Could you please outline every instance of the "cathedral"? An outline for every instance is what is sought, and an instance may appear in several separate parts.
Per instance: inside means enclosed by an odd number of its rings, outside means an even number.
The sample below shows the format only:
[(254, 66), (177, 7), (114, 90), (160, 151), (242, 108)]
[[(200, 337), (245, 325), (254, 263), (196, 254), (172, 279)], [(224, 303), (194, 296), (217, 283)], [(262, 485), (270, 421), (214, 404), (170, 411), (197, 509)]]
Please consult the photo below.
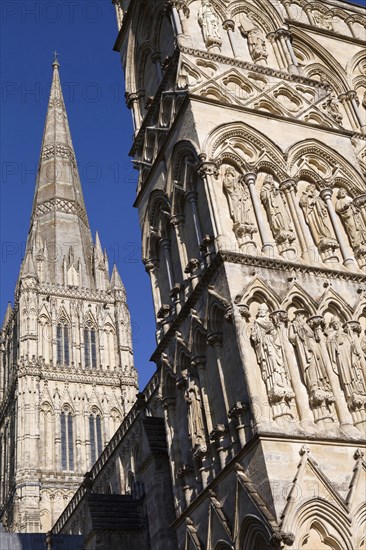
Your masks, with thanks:
[(133, 361), (130, 320), (123, 283), (115, 265), (110, 278), (108, 260), (97, 233), (93, 243), (86, 211), (59, 76), (59, 64), (56, 59), (53, 65), (53, 77), (43, 137), (27, 246), (16, 287), (14, 308), (8, 305), (1, 334), (0, 409), (0, 503), (3, 523), (10, 531), (29, 532), (45, 532), (49, 530), (66, 505), (134, 402), (137, 390), (137, 375)]
[(139, 173), (135, 204), (141, 225), (142, 257), (151, 285), (156, 325), (155, 374), (139, 394), (133, 360), (130, 321), (123, 284), (115, 267), (110, 278), (108, 260), (97, 235), (92, 242), (55, 60), (27, 249), (16, 288), (14, 309), (9, 306), (2, 329), (0, 436), (0, 512), (6, 531), (45, 533), (46, 550), (60, 548), (58, 541), (79, 540), (83, 550), (366, 550), (366, 90), (365, 9), (340, 0), (114, 0), (118, 29), (114, 50), (119, 54), (125, 77), (127, 107), (131, 110), (134, 132), (130, 154)]

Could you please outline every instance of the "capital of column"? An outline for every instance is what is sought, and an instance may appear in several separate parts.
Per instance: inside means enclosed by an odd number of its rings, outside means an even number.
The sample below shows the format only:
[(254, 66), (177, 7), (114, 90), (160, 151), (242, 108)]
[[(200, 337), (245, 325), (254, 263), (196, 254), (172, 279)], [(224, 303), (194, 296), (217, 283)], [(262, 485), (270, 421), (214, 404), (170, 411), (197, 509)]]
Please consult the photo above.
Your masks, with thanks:
[(214, 241), (214, 237), (211, 235), (205, 235), (201, 242), (200, 246), (200, 250), (203, 251), (207, 250), (207, 249)]
[(276, 327), (280, 325), (285, 325), (288, 321), (288, 311), (279, 309), (272, 312), (269, 316), (271, 320)]
[(170, 220), (171, 224), (175, 227), (183, 226), (185, 222), (185, 216), (182, 214), (177, 214), (172, 216), (171, 215)]
[(225, 20), (222, 24), (224, 30), (227, 31), (234, 31), (235, 29), (235, 21), (233, 20), (227, 19), (229, 20)]
[(207, 343), (211, 346), (215, 348), (216, 347), (222, 347), (223, 341), (223, 334), (220, 332), (216, 332), (208, 335), (207, 339)]
[(190, 10), (186, 3), (186, 0), (167, 0), (167, 8), (174, 8), (178, 10), (182, 10), (184, 15), (184, 16), (188, 18), (190, 14)]
[(362, 333), (362, 326), (360, 322), (355, 320), (350, 320), (352, 321), (348, 321), (343, 324), (343, 328), (348, 332), (352, 332), (358, 335)]
[(190, 259), (184, 271), (188, 274), (191, 274), (199, 268), (200, 263), (198, 259), (194, 258), (193, 258), (191, 259)]
[(356, 100), (358, 103), (358, 95), (356, 91), (355, 90), (351, 90), (346, 93), (347, 99), (351, 100), (349, 101)]
[(314, 331), (325, 326), (325, 321), (323, 316), (319, 315), (315, 315), (310, 317), (306, 321), (310, 328), (314, 330)]
[(290, 30), (289, 29), (279, 28), (274, 33), (275, 38), (278, 39), (282, 38), (292, 39), (292, 35)]
[(361, 208), (366, 207), (366, 194), (362, 194), (364, 195), (360, 195), (353, 200), (354, 204), (359, 208)]
[(167, 304), (163, 304), (157, 313), (158, 320), (159, 319), (165, 319), (170, 313), (170, 306)]
[(251, 185), (255, 185), (257, 177), (257, 174), (255, 173), (246, 173), (242, 178), (246, 185), (251, 186)]
[(295, 194), (297, 190), (297, 183), (295, 179), (290, 178), (280, 183), (280, 189), (285, 192), (292, 192), (292, 190)]
[(332, 199), (333, 190), (330, 188), (325, 188), (320, 191), (320, 197), (327, 202)]
[(213, 176), (213, 177), (217, 178), (219, 174), (218, 168), (216, 163), (212, 161), (204, 161), (198, 166), (197, 171), (198, 175), (201, 177)]
[(194, 356), (191, 360), (191, 366), (194, 368), (199, 368), (197, 369), (204, 368), (206, 365), (206, 357), (203, 355), (197, 355), (199, 356)]
[(197, 203), (198, 195), (196, 191), (189, 191), (185, 193), (185, 196), (188, 201), (190, 204)]
[(171, 242), (169, 238), (163, 237), (165, 238), (161, 238), (160, 242), (163, 249), (166, 250), (170, 250), (170, 246)]
[(210, 439), (213, 440), (219, 440), (224, 436), (227, 431), (227, 427), (223, 424), (217, 424), (210, 433)]
[(157, 259), (145, 259), (143, 261), (145, 268), (146, 272), (150, 274), (154, 269), (158, 267), (159, 263), (159, 260)]
[(151, 53), (151, 59), (153, 63), (160, 63), (161, 61), (161, 53), (160, 51), (156, 51)]
[(249, 406), (246, 404), (241, 402), (237, 402), (228, 412), (228, 417), (230, 418), (234, 418), (239, 416), (244, 413), (245, 413), (249, 410)]
[(338, 96), (338, 100), (342, 102), (340, 103), (343, 103), (348, 100), (347, 93), (342, 93)]
[(170, 297), (175, 298), (177, 298), (182, 290), (183, 290), (183, 285), (179, 283), (176, 283), (172, 288), (170, 291)]
[(194, 469), (192, 465), (184, 464), (180, 466), (177, 471), (176, 476), (177, 479), (181, 479), (188, 475), (190, 475), (194, 473)]
[(250, 318), (250, 314), (249, 307), (245, 304), (236, 304), (236, 306), (238, 309), (240, 316), (244, 319), (248, 321)]
[(125, 95), (126, 105), (130, 110), (133, 104), (133, 103), (139, 101), (139, 99), (145, 95), (145, 93), (143, 90), (139, 90), (139, 91), (128, 93), (126, 91)]

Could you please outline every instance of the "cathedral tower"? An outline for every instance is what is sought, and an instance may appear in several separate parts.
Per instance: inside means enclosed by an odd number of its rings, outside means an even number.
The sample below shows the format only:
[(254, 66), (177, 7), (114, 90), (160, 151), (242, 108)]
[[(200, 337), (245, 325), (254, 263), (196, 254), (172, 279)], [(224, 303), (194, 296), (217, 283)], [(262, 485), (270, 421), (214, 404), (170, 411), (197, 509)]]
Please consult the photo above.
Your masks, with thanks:
[(32, 532), (47, 531), (57, 518), (133, 403), (137, 390), (137, 375), (133, 362), (130, 317), (126, 301), (126, 293), (116, 266), (110, 278), (107, 254), (103, 250), (97, 233), (94, 243), (91, 235), (59, 78), (59, 65), (56, 59), (53, 65), (53, 77), (41, 151), (27, 247), (16, 288), (14, 308), (8, 306), (1, 333), (0, 399), (0, 510), (3, 522), (9, 531)]
[(153, 355), (158, 368), (173, 482), (176, 519), (175, 524), (180, 549), (215, 549), (260, 550), (271, 548), (354, 550), (365, 548), (365, 527), (366, 339), (366, 206), (365, 163), (366, 53), (364, 49), (366, 10), (337, 0), (303, 2), (296, 0), (115, 0), (119, 32), (116, 44), (125, 72), (127, 105), (132, 110), (135, 132), (131, 153), (139, 173), (136, 203), (141, 223), (143, 259), (151, 281), (156, 320), (157, 347)]

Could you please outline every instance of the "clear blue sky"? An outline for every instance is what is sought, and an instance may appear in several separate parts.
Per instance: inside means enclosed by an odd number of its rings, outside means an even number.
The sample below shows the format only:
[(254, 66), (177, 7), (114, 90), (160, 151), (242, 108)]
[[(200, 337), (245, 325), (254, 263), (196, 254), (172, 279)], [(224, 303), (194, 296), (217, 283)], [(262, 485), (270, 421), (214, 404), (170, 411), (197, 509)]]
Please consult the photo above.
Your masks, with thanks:
[[(8, 300), (13, 302), (13, 294), (28, 231), (35, 181), (35, 172), (39, 155), (52, 71), (53, 52), (56, 48), (60, 55), (60, 71), (65, 99), (88, 212), (93, 235), (98, 228), (103, 246), (107, 249), (111, 263), (116, 262), (126, 287), (133, 323), (135, 362), (140, 374), (140, 385), (144, 386), (155, 368), (148, 360), (155, 346), (153, 311), (149, 280), (140, 260), (140, 232), (136, 210), (132, 208), (138, 174), (133, 170), (128, 154), (131, 145), (132, 129), (130, 113), (124, 102), (123, 76), (118, 54), (112, 51), (117, 32), (113, 6), (109, 0), (2, 0), (0, 5), (1, 17), (1, 222), (0, 230), (1, 258), (0, 287), (1, 291), (0, 314), (2, 320)], [(362, 1), (353, 3), (364, 5)]]

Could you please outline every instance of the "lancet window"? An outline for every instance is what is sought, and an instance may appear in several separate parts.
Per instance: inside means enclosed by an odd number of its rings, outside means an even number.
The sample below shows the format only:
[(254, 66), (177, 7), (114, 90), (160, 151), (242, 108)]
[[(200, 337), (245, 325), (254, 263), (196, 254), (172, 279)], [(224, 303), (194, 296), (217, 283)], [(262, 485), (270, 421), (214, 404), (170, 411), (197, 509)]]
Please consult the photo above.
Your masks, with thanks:
[(97, 338), (95, 329), (91, 323), (88, 323), (84, 330), (84, 347), (85, 365), (88, 369), (90, 367), (97, 368), (97, 363), (96, 344)]
[(90, 455), (91, 465), (93, 465), (102, 452), (103, 448), (101, 419), (100, 414), (95, 410), (89, 417), (90, 446)]
[(60, 320), (56, 328), (57, 353), (57, 363), (61, 365), (69, 365), (70, 361), (69, 342), (69, 327), (65, 320)]
[(61, 462), (62, 470), (64, 471), (68, 470), (73, 471), (74, 469), (74, 432), (73, 417), (72, 413), (69, 408), (65, 408), (61, 413), (60, 417), (61, 429)]

